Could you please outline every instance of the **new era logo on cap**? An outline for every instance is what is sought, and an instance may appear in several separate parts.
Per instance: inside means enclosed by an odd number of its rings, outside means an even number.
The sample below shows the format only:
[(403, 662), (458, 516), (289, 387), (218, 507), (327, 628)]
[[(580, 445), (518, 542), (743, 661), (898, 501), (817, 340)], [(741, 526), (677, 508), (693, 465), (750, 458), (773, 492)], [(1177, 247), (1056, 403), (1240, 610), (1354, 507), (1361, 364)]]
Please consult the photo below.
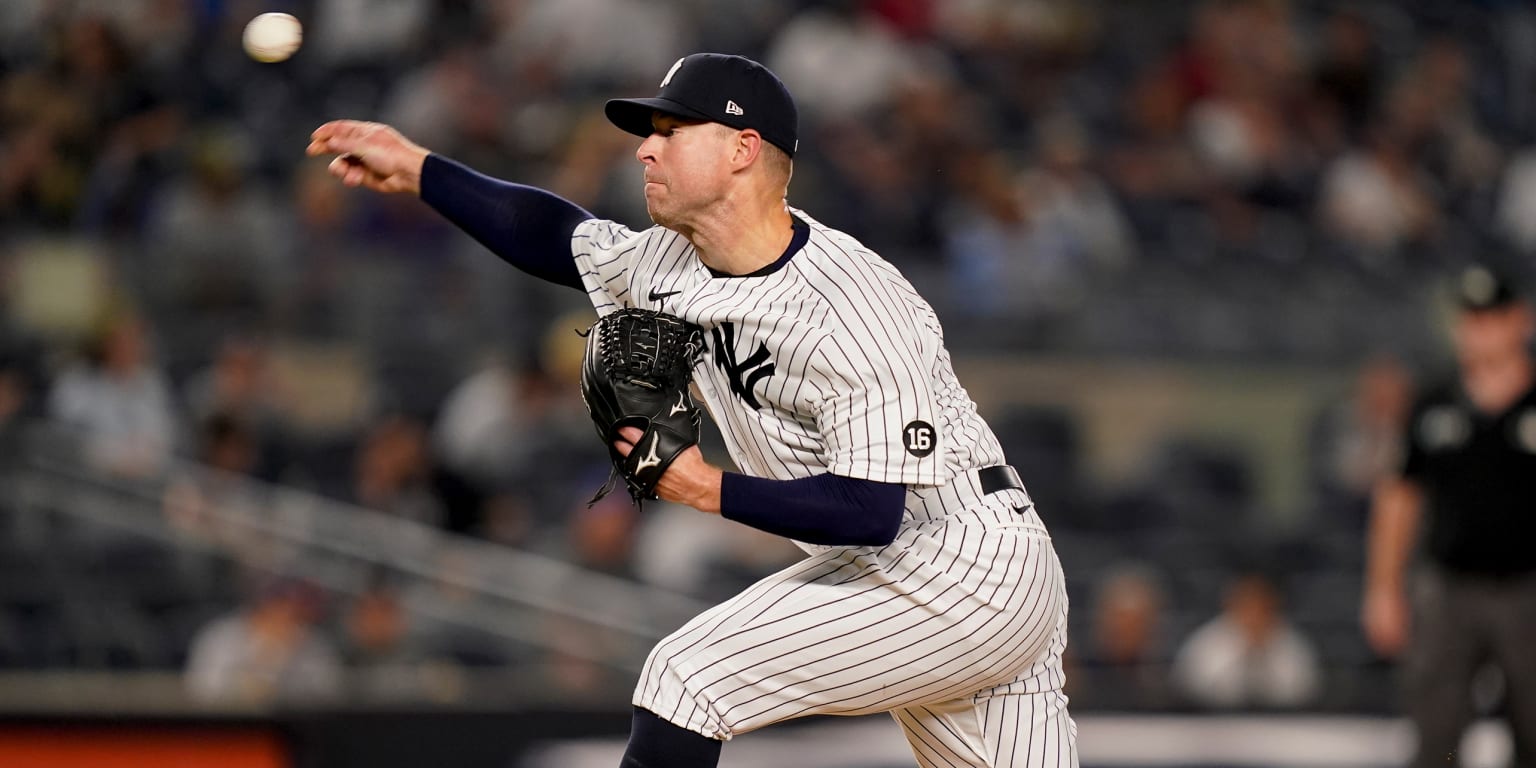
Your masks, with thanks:
[[(786, 87), (774, 74), (756, 62), (739, 56), (709, 53), (687, 55), (673, 64), (663, 78), (659, 94), (653, 98), (615, 99), (606, 103), (605, 113), (614, 124), (627, 132), (644, 137), (652, 135), (652, 113), (659, 112), (689, 119), (723, 124), (739, 130), (754, 129), (766, 140), (792, 156), (798, 148), (798, 124), (797, 109)], [(737, 101), (737, 97), (754, 106), (750, 113)]]

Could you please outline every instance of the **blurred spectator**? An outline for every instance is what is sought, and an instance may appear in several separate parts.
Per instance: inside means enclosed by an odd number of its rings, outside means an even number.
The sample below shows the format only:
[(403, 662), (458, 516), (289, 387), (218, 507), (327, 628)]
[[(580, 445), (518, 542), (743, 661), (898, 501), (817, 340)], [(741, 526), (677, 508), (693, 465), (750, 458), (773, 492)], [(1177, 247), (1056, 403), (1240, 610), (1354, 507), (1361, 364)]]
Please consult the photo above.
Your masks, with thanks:
[(1132, 233), (1111, 191), (1091, 167), (1089, 139), (1077, 117), (1061, 112), (1042, 120), (1037, 128), (1034, 166), (1024, 172), (1018, 183), (1030, 221), (1028, 258), (1040, 271), (1053, 270), (1063, 274), (1069, 292), (1083, 294), (1089, 291), (1096, 273), (1111, 272), (1129, 266), (1136, 253)]
[(537, 363), (527, 362), (525, 385), (520, 391), (526, 399), (518, 409), (532, 417), (525, 429), (539, 447), (532, 449), (537, 461), (526, 462), (519, 469), (513, 492), (529, 501), (536, 529), (561, 531), (559, 540), (549, 540), (559, 547), (568, 544), (563, 537), (572, 517), (568, 511), (574, 499), (585, 502), (602, 483), (604, 477), (594, 473), (593, 462), (601, 462), (606, 473), (606, 448), (593, 440), (593, 423), (581, 398), (578, 378), (585, 342), (575, 331), (591, 324), (591, 310), (585, 307), (550, 320), (545, 327)]
[[(116, 0), (73, 0), (71, 11), (78, 16), (98, 17), (109, 23), (121, 37), (125, 47), (132, 50), (141, 64), (140, 74), (153, 75), (159, 82), (180, 75), (173, 69), (183, 64), (188, 49), (195, 41), (195, 14), (184, 0), (142, 0), (132, 3), (123, 3)], [(27, 5), (29, 0), (22, 0), (21, 5)]]
[(1402, 457), (1401, 431), (1407, 419), (1412, 397), (1411, 376), (1401, 361), (1392, 357), (1378, 357), (1368, 362), (1357, 371), (1349, 397), (1328, 407), (1313, 426), (1312, 447), (1309, 453), (1314, 463), (1313, 472), (1315, 486), (1329, 514), (1335, 511), (1348, 514), (1347, 528), (1361, 530), (1370, 494), (1380, 478), (1399, 467)]
[(186, 400), (190, 416), (200, 423), (221, 414), (240, 422), (248, 428), (264, 428), (275, 416), (276, 408), (274, 394), (275, 385), (266, 366), (265, 346), (254, 337), (231, 335), (221, 341), (210, 367), (193, 375), (186, 388)]
[(474, 507), (446, 520), (448, 529), (475, 534), (506, 544), (525, 544), (535, 532), (536, 524), (531, 505), (538, 502), (532, 488), (539, 484), (534, 475), (544, 472), (551, 461), (544, 453), (554, 436), (545, 434), (537, 427), (542, 419), (542, 376), (536, 371), (514, 371), (501, 357), (493, 357), (479, 370), (453, 388), (446, 397), (432, 429), (431, 445), (437, 460), (437, 485), (450, 484), (460, 492), (459, 506)]
[[(190, 143), (189, 175), (163, 191), (147, 226), (147, 235), (157, 243), (150, 256), (158, 277), (155, 286), (164, 293), (161, 299), (183, 312), (196, 312), (228, 324), (267, 317), (284, 271), (285, 238), (293, 234), (278, 226), (278, 209), (259, 179), (253, 175), (255, 156), (249, 138), (237, 127), (206, 129)], [(217, 336), (197, 338), (200, 343), (213, 344)]]
[(138, 186), (142, 160), (149, 154), (169, 147), (177, 135), (178, 116), (153, 90), (154, 82), (140, 77), (131, 52), (115, 25), (86, 12), (72, 17), (59, 12), (44, 29), (33, 31), (44, 38), (43, 51), (50, 58), (6, 75), (0, 82), (0, 120), (6, 129), (6, 141), (0, 143), (0, 209), (8, 219), (28, 227), (81, 224), (95, 231), (117, 223), (136, 224), (144, 190)]
[(962, 181), (961, 192), (946, 217), (944, 248), (954, 305), (971, 314), (984, 317), (1012, 314), (1027, 317), (1041, 315), (1060, 308), (1057, 303), (1078, 298), (1068, 283), (1064, 265), (1039, 258), (1029, 249), (1029, 214), (1019, 191), (1011, 182), (1012, 171), (1005, 157), (997, 153), (970, 152), (955, 163)]
[(93, 343), (86, 362), (61, 373), (50, 394), (49, 413), (56, 420), (78, 431), (86, 442), (86, 456), (96, 467), (127, 476), (145, 476), (162, 468), (176, 442), (179, 422), (165, 377), (151, 362), (146, 331), (142, 319), (123, 313), (107, 323)]
[(898, 83), (909, 70), (909, 56), (888, 22), (858, 0), (828, 0), (812, 4), (789, 21), (777, 34), (763, 63), (780, 76), (794, 96), (802, 120), (837, 122), (858, 119), (889, 102)]
[[(189, 32), (184, 15), (163, 0), (151, 0), (162, 8), (137, 8), (124, 14), (122, 4), (110, 4), (117, 12), (109, 16), (102, 7), (81, 11), (69, 29), (76, 86), (96, 105), (106, 129), (89, 151), (96, 153), (84, 185), (73, 225), (82, 231), (112, 235), (132, 235), (140, 232), (155, 190), (164, 180), (173, 150), (177, 147), (184, 130), (184, 109), (169, 98), (179, 79), (182, 48)], [(142, 57), (131, 44), (154, 43)]]
[(660, 501), (647, 503), (634, 542), (634, 571), (641, 580), (668, 590), (709, 600), (726, 599), (737, 594), (764, 576), (797, 560), (801, 550), (783, 538), (766, 534), (746, 526), (732, 525), (718, 516), (701, 515), (690, 507)]
[(529, 427), (536, 419), (537, 396), (533, 391), (543, 385), (536, 372), (517, 372), (503, 359), (495, 358), (456, 386), (445, 398), (433, 430), (433, 445), (445, 465), (483, 488), (502, 488), (511, 484), (519, 470), (538, 455), (541, 437)]
[(264, 502), (249, 483), (259, 458), (257, 438), (242, 421), (225, 414), (216, 414), (199, 425), (197, 455), (200, 465), (183, 468), (168, 481), (163, 497), (163, 510), (168, 522), (179, 535), (217, 546), (247, 565), (269, 567), (276, 564), (277, 552), (272, 548), (267, 532), (255, 525), (266, 519)]
[(1192, 30), (1193, 39), (1180, 62), (1185, 80), (1185, 93), (1190, 102), (1188, 121), (1191, 143), (1216, 181), (1235, 189), (1253, 189), (1270, 178), (1287, 176), (1299, 171), (1292, 149), (1291, 122), (1285, 113), (1298, 85), (1300, 70), (1296, 32), (1286, 3), (1251, 1), (1206, 3), (1197, 11)]
[(424, 66), (409, 73), (394, 84), (382, 110), (383, 118), (403, 130), (414, 131), (444, 155), (478, 168), (505, 169), (530, 159), (520, 151), (519, 143), (547, 135), (550, 126), (524, 126), (512, 118), (515, 100), (530, 100), (538, 97), (538, 92), (510, 91), (503, 87), (485, 51), (474, 45), (457, 45)]
[(503, 19), (497, 46), (508, 75), (543, 73), (554, 76), (565, 92), (575, 94), (635, 84), (635, 73), (663, 72), (690, 48), (691, 24), (674, 3), (648, 2), (644, 0), (531, 0), (514, 6), (516, 14)]
[[(933, 137), (922, 124), (902, 125), (897, 121), (890, 124), (868, 125), (858, 122), (824, 126), (804, 160), (797, 155), (795, 172), (809, 174), (819, 167), (818, 156), (828, 165), (827, 188), (815, 191), (821, 204), (826, 204), (841, 219), (857, 223), (863, 242), (879, 249), (895, 264), (934, 264), (942, 245), (939, 218), (945, 214), (946, 172), (953, 173), (970, 163), (974, 150), (947, 156), (943, 167), (904, 162), (909, 153), (933, 153), (950, 146), (927, 143)], [(804, 204), (800, 187), (792, 180), (789, 199), (797, 206)], [(907, 105), (916, 112), (924, 109), (919, 105)]]
[(424, 428), (418, 421), (404, 416), (394, 416), (383, 420), (372, 427), (360, 442), (355, 459), (351, 501), (355, 503), (393, 516), (432, 526), (442, 526), (446, 521), (447, 511), (433, 486), (433, 466)]
[(1432, 34), (1416, 52), (1416, 57), (1394, 88), (1384, 107), (1384, 112), (1406, 139), (1419, 161), (1438, 182), (1440, 201), (1444, 207), (1455, 210), (1466, 204), (1468, 195), (1482, 196), (1498, 178), (1502, 154), (1486, 134), (1481, 116), (1473, 101), (1476, 88), (1470, 55), (1464, 43), (1446, 34)]
[(358, 67), (385, 67), (411, 60), (417, 46), (426, 39), (433, 3), (429, 0), (315, 0), (312, 51), (333, 68)]
[(1496, 220), (1500, 233), (1509, 244), (1526, 256), (1536, 254), (1536, 148), (1526, 147), (1513, 156), (1506, 165), (1497, 204)]
[(251, 464), (238, 471), (268, 475), (282, 460), (275, 455), (281, 436), (281, 404), (283, 400), (279, 382), (268, 364), (266, 344), (256, 336), (228, 335), (220, 342), (212, 363), (205, 369), (194, 374), (184, 388), (189, 417), (201, 428), (217, 418), (233, 421), (254, 450)]
[(1293, 709), (1312, 703), (1320, 692), (1321, 670), (1314, 646), (1290, 624), (1283, 614), (1279, 589), (1265, 576), (1248, 573), (1229, 583), (1222, 613), (1199, 628), (1186, 640), (1175, 655), (1172, 677), (1181, 695), (1190, 702), (1213, 709)]
[(196, 698), (207, 702), (230, 704), (314, 703), (334, 699), (342, 690), (342, 668), (337, 651), (315, 626), (321, 597), (312, 585), (292, 579), (279, 579), (263, 586), (246, 607), (203, 627), (193, 639), (185, 673), (187, 691)]
[(1364, 148), (1352, 151), (1334, 161), (1323, 177), (1319, 215), (1327, 230), (1368, 255), (1389, 254), (1406, 245), (1427, 238), (1438, 225), (1439, 217), (1426, 174), (1414, 161), (1408, 141), (1399, 126), (1379, 123), (1369, 128)]
[(1361, 138), (1372, 110), (1377, 104), (1381, 93), (1384, 66), (1378, 42), (1370, 21), (1358, 8), (1344, 7), (1333, 11), (1324, 22), (1313, 74), (1313, 86), (1328, 108), (1338, 117), (1348, 138), (1355, 141)]
[(462, 697), (465, 682), (458, 667), (434, 656), (413, 630), (411, 616), (407, 612), (396, 589), (382, 580), (377, 580), (365, 592), (353, 600), (345, 615), (343, 623), (345, 643), (343, 647), (350, 695), (369, 705), (452, 701)]
[(1108, 189), (1086, 168), (1086, 138), (1072, 117), (1062, 114), (1042, 120), (1037, 132), (1036, 165), (1020, 173), (1004, 153), (958, 150), (952, 162), (956, 186), (954, 202), (945, 220), (945, 257), (949, 268), (954, 305), (965, 313), (985, 317), (1041, 318), (1075, 309), (1088, 293), (1095, 275), (1126, 264), (1132, 254), (1129, 229)]
[(289, 249), (280, 259), (285, 269), (273, 278), (279, 288), (270, 329), (285, 337), (333, 340), (365, 337), (372, 273), (378, 265), (379, 242), (385, 235), (370, 231), (363, 221), (365, 211), (327, 173), (322, 163), (304, 163), (295, 170), (290, 187), (291, 208), (284, 209), (282, 223), (288, 234), (278, 240)]
[[(910, 36), (918, 36), (925, 29), (926, 15), (910, 6), (926, 9), (931, 16), (933, 32), (952, 45), (969, 53), (1019, 56), (1035, 50), (1043, 56), (1059, 55), (1073, 44), (1081, 41), (1093, 27), (1099, 10), (1092, 4), (1068, 0), (946, 0), (942, 2), (922, 3), (876, 2), (869, 5), (880, 10)], [(908, 6), (906, 14), (892, 12), (904, 5)]]
[(1166, 598), (1162, 581), (1154, 567), (1140, 564), (1122, 564), (1113, 567), (1104, 575), (1095, 592), (1086, 643), (1079, 643), (1073, 653), (1077, 659), (1077, 668), (1067, 675), (1072, 684), (1071, 698), (1088, 707), (1141, 710), (1165, 707), (1171, 699), (1167, 684), (1169, 650), (1165, 636)]
[[(1144, 74), (1122, 94), (1124, 131), (1123, 142), (1110, 153), (1112, 176), (1117, 188), (1130, 198), (1129, 203), (1137, 207), (1144, 202), (1165, 202), (1188, 199), (1200, 192), (1205, 183), (1199, 161), (1183, 133), (1186, 99), (1176, 68), (1166, 65)], [(1152, 220), (1140, 221), (1143, 235), (1155, 224)]]

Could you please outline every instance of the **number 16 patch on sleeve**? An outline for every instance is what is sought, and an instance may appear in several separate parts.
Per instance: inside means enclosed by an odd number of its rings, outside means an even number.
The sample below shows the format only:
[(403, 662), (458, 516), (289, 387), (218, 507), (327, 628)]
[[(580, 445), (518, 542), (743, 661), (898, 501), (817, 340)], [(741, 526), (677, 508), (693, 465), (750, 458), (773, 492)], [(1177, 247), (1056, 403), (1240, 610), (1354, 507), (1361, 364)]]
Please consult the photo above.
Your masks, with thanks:
[(926, 421), (920, 420), (912, 420), (903, 429), (902, 436), (904, 447), (909, 454), (918, 458), (922, 458), (931, 454), (936, 447), (937, 437), (934, 427)]

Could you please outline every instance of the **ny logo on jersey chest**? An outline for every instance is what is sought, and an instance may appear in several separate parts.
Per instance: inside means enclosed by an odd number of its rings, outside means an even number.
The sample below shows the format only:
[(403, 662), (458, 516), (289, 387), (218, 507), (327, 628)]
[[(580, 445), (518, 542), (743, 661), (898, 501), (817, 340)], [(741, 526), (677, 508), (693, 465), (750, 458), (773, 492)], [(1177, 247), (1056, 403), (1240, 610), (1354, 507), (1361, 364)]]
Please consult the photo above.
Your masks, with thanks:
[(752, 390), (756, 382), (773, 375), (776, 365), (769, 361), (769, 352), (765, 343), (759, 342), (757, 348), (746, 359), (738, 361), (735, 346), (735, 325), (731, 322), (722, 322), (712, 329), (712, 352), (714, 363), (727, 377), (731, 391), (739, 397), (754, 410), (760, 409), (761, 405)]

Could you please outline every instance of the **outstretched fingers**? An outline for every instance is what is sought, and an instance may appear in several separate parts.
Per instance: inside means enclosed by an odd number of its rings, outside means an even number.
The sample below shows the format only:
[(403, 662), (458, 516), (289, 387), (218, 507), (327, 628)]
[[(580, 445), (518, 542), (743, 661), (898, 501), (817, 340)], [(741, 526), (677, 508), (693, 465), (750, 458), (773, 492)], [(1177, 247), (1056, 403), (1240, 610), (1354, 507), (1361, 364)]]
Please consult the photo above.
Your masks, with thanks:
[(411, 142), (389, 126), (379, 123), (349, 120), (327, 122), (314, 130), (306, 151), (309, 156), (336, 155), (328, 167), (329, 172), (348, 186), (363, 186), (382, 193), (419, 192), (420, 171), (429, 153), (425, 148)]
[(354, 154), (368, 134), (368, 123), (352, 120), (335, 120), (323, 124), (312, 132), (311, 139), (306, 151), (308, 155), (335, 154)]

